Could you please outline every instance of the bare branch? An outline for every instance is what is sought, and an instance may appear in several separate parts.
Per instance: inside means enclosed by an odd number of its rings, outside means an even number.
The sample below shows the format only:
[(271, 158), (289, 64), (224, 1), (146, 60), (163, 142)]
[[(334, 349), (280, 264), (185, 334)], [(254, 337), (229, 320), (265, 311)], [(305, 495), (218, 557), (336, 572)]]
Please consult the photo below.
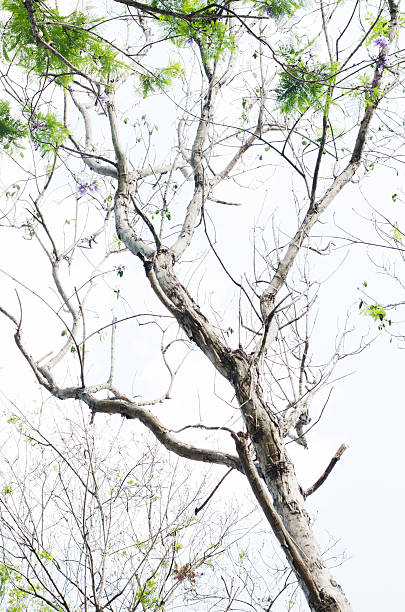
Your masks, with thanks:
[(342, 444), (338, 449), (328, 465), (324, 472), (316, 482), (310, 487), (305, 491), (304, 496), (306, 498), (312, 494), (324, 483), (331, 472), (337, 463), (340, 459), (345, 450), (348, 448), (346, 444)]

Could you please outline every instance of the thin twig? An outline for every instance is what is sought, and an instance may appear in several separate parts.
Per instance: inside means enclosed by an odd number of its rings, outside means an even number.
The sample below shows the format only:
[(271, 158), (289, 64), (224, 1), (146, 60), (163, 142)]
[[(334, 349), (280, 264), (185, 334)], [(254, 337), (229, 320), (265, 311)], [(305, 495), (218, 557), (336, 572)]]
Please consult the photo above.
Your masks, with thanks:
[(206, 499), (201, 506), (195, 508), (195, 516), (203, 509), (213, 496), (219, 487), (225, 479), (233, 470), (233, 468), (230, 468), (221, 479), (210, 494)]
[(341, 444), (340, 446), (331, 460), (328, 465), (324, 472), (316, 482), (304, 492), (304, 497), (306, 498), (310, 495), (314, 493), (325, 481), (337, 463), (340, 459), (342, 455), (348, 447), (346, 444)]

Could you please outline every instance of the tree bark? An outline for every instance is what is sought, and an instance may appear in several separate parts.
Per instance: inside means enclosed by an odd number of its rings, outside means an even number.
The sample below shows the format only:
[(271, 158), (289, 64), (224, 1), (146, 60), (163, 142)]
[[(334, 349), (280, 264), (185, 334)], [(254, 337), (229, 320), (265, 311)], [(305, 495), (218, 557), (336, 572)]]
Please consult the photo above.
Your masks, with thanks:
[[(233, 387), (246, 425), (248, 437), (252, 442), (263, 477), (273, 502), (268, 499), (268, 504), (274, 506), (274, 515), (278, 516), (285, 529), (277, 528), (269, 521), (305, 594), (311, 610), (318, 612), (350, 612), (352, 609), (340, 586), (336, 583), (322, 558), (321, 552), (314, 536), (305, 507), (304, 493), (297, 480), (293, 464), (288, 456), (277, 420), (271, 413), (265, 402), (259, 380), (258, 366), (253, 356), (248, 356), (242, 349), (232, 350), (222, 343), (187, 291), (177, 279), (172, 269), (173, 256), (167, 251), (156, 255), (154, 264), (146, 264), (146, 272), (157, 295), (172, 312), (183, 329)], [(250, 480), (241, 449), (237, 444), (238, 452), (255, 496), (263, 509), (263, 490), (257, 491)]]

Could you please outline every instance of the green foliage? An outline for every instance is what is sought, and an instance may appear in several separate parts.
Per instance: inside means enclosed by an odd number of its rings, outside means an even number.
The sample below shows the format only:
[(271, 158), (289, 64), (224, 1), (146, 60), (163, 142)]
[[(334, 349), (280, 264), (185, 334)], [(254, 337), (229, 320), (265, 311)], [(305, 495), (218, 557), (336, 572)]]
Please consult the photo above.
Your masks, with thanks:
[(21, 417), (19, 417), (16, 415), (12, 415), (8, 418), (7, 423), (12, 424), (20, 424), (21, 422)]
[(153, 73), (144, 74), (140, 76), (140, 79), (142, 94), (145, 99), (149, 94), (154, 93), (160, 90), (163, 91), (172, 84), (173, 79), (183, 74), (183, 71), (178, 62), (171, 62), (167, 67), (157, 70)]
[(370, 305), (365, 304), (362, 299), (360, 302), (359, 308), (361, 311), (361, 313), (372, 318), (379, 325), (379, 329), (385, 328), (385, 322), (387, 322), (390, 327), (392, 323), (391, 319), (387, 319), (387, 314), (385, 309), (382, 305), (378, 303)]
[[(381, 36), (385, 37), (387, 34), (389, 26), (389, 19), (383, 16), (380, 16), (377, 21), (367, 38), (367, 45), (371, 44), (375, 38)], [(366, 21), (369, 27), (376, 21), (376, 16), (371, 13), (367, 13), (366, 17)]]
[[(98, 39), (94, 30), (88, 31), (100, 21), (76, 10), (66, 16), (60, 15), (58, 8), (52, 9), (36, 1), (33, 6), (35, 19), (38, 27), (38, 34), (45, 43), (51, 46), (79, 71), (108, 80), (124, 66), (117, 59), (117, 53), (107, 44)], [(50, 51), (36, 43), (27, 11), (22, 0), (2, 0), (0, 5), (5, 14), (5, 19), (2, 30), (2, 49), (5, 60), (11, 62), (10, 57), (22, 67), (39, 75), (50, 74), (57, 75), (57, 83), (66, 84), (72, 79), (71, 69)]]
[(381, 304), (373, 304), (375, 305), (370, 305), (365, 307), (363, 311), (366, 315), (370, 316), (373, 320), (378, 321), (382, 321), (384, 320), (386, 316), (386, 312), (384, 308)]
[(326, 96), (329, 85), (331, 84), (337, 69), (336, 65), (316, 64), (312, 59), (311, 53), (308, 53), (308, 58), (305, 62), (305, 55), (291, 46), (282, 50), (282, 54), (285, 61), (285, 68), (280, 77), (280, 81), (276, 91), (277, 100), (282, 112), (289, 114), (297, 110), (303, 112), (311, 107), (321, 110), (326, 100)]
[(158, 585), (157, 581), (153, 579), (148, 579), (144, 584), (139, 587), (136, 597), (138, 602), (140, 602), (144, 609), (156, 611), (163, 609), (163, 603), (159, 601), (158, 594)]
[(110, 247), (110, 248), (112, 252), (116, 252), (120, 251), (123, 247), (122, 241), (119, 238), (117, 234), (114, 234), (113, 237), (112, 243)]
[(267, 2), (261, 2), (261, 12), (266, 14), (269, 17), (275, 19), (279, 19), (283, 17), (289, 17), (293, 15), (297, 9), (299, 9), (302, 5), (302, 3), (291, 0), (270, 0)]
[(155, 215), (160, 215), (162, 218), (165, 217), (169, 220), (171, 220), (172, 217), (167, 206), (165, 206), (160, 209), (158, 209), (156, 210), (154, 215), (152, 215), (152, 219), (156, 218), (155, 217)]
[(10, 106), (8, 102), (0, 99), (0, 144), (5, 150), (10, 149), (13, 145), (19, 147), (18, 141), (25, 137), (27, 134), (27, 128), (20, 120), (12, 118), (10, 111)]
[(34, 612), (50, 612), (62, 609), (55, 601), (52, 607), (49, 606), (35, 594), (44, 591), (39, 584), (28, 584), (17, 570), (6, 566), (0, 563), (0, 605), (2, 610), (7, 610), (7, 612), (21, 612), (25, 611)]
[(52, 554), (48, 551), (44, 549), (39, 553), (39, 557), (47, 561), (52, 561), (53, 559), (53, 558)]
[(69, 133), (67, 129), (58, 120), (53, 113), (43, 114), (39, 112), (29, 121), (31, 135), (35, 147), (40, 149), (42, 154), (46, 154), (55, 150), (65, 141)]
[(402, 233), (397, 226), (392, 226), (391, 228), (391, 232), (393, 240), (397, 243), (400, 242), (402, 242), (403, 238), (403, 234)]
[[(191, 22), (179, 18), (175, 19), (169, 16), (160, 16), (160, 20), (167, 34), (177, 46), (182, 46), (186, 43), (194, 43), (198, 44), (204, 61), (215, 60), (219, 58), (223, 51), (229, 48), (233, 47), (233, 39), (226, 24), (219, 20), (196, 19)], [(160, 0), (152, 0), (152, 6), (159, 8), (163, 8), (177, 13), (188, 14), (200, 11), (206, 14), (217, 15), (218, 6), (216, 5), (206, 9), (208, 3), (200, 0), (170, 0), (163, 2)]]

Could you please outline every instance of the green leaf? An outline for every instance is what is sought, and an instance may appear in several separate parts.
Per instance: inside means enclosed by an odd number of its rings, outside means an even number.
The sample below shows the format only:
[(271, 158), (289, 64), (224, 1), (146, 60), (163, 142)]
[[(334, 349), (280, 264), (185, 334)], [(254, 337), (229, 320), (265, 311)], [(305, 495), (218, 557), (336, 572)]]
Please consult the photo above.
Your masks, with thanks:
[(375, 303), (377, 304), (367, 306), (363, 309), (362, 313), (366, 315), (371, 317), (374, 321), (378, 322), (382, 322), (385, 320), (386, 316), (386, 312), (384, 308), (381, 304)]
[(280, 109), (284, 114), (289, 114), (295, 111), (304, 112), (311, 107), (321, 111), (324, 105), (327, 101), (326, 95), (337, 69), (337, 64), (326, 65), (328, 64), (317, 63), (309, 56), (307, 62), (299, 50), (294, 49), (292, 46), (282, 48), (281, 53), (285, 61), (285, 70), (281, 72), (279, 84), (275, 91)]
[(297, 2), (293, 0), (267, 0), (260, 3), (261, 9), (261, 13), (275, 20), (278, 20), (284, 17), (290, 17), (294, 14), (296, 10), (302, 6), (302, 2)]
[(55, 151), (65, 141), (69, 134), (68, 130), (64, 126), (53, 113), (44, 114), (39, 112), (30, 117), (29, 123), (31, 139), (33, 140), (35, 148), (39, 148), (42, 154), (46, 154)]
[(11, 145), (20, 146), (18, 142), (28, 134), (28, 130), (24, 123), (18, 119), (12, 118), (9, 102), (0, 99), (0, 144), (5, 150), (9, 150)]
[(140, 81), (142, 94), (145, 99), (149, 94), (166, 90), (172, 83), (174, 78), (181, 76), (184, 72), (179, 63), (177, 62), (172, 62), (166, 67), (146, 74), (140, 75)]
[[(123, 70), (126, 66), (117, 59), (117, 52), (109, 45), (97, 37), (97, 25), (101, 20), (91, 16), (89, 11), (85, 13), (75, 10), (66, 15), (61, 14), (58, 8), (53, 8), (41, 2), (35, 2), (33, 6), (35, 19), (38, 25), (38, 35), (46, 44), (51, 44), (65, 60), (78, 70), (108, 81)], [(0, 7), (4, 12), (5, 16), (2, 38), (2, 54), (8, 62), (12, 56), (14, 62), (27, 70), (40, 75), (51, 73), (56, 75), (56, 83), (65, 85), (71, 81), (73, 76), (67, 64), (45, 47), (37, 45), (33, 35), (30, 21), (26, 7), (21, 0), (1, 0)]]

